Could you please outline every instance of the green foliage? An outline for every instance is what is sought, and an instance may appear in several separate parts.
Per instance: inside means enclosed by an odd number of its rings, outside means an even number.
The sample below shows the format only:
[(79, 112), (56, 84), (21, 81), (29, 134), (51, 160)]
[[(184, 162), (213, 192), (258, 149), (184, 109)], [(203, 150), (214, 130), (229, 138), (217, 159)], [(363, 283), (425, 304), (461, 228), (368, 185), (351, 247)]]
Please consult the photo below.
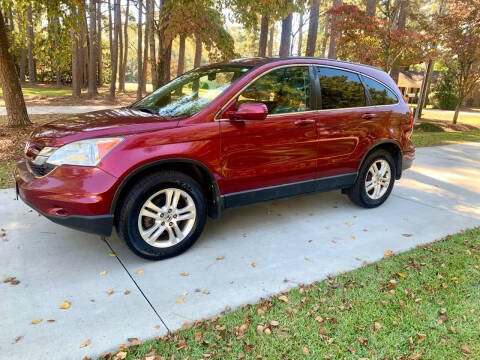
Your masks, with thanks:
[(434, 88), (433, 102), (434, 108), (438, 108), (444, 110), (454, 110), (456, 106), (458, 101), (458, 97), (455, 93), (454, 82), (454, 72), (450, 70), (442, 71)]

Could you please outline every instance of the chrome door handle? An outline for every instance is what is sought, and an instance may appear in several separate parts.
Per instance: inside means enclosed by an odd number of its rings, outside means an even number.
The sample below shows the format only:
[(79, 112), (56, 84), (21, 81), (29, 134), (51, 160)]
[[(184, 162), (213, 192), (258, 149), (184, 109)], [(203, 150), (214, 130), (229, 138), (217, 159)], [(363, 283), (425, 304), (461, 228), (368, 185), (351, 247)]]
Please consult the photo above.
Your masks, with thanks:
[(365, 113), (362, 115), (362, 119), (366, 119), (368, 120), (376, 117), (377, 115), (374, 113)]
[(304, 126), (306, 125), (315, 123), (315, 120), (313, 119), (300, 119), (298, 120), (297, 120), (293, 123), (297, 126)]

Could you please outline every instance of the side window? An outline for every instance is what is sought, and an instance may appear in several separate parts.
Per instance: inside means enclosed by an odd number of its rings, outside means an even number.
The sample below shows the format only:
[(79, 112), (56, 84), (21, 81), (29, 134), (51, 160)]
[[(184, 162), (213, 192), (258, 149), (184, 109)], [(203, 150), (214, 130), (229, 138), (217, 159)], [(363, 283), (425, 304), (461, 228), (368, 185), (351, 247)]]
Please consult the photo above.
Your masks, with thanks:
[(389, 89), (380, 83), (366, 76), (362, 76), (362, 79), (370, 95), (371, 100), (373, 105), (381, 105), (396, 104), (398, 101), (398, 99), (394, 93)]
[(309, 74), (308, 67), (304, 66), (287, 67), (274, 70), (270, 72), (258, 79), (250, 85), (239, 95), (237, 103), (239, 104), (247, 102), (259, 102), (263, 103), (267, 106), (269, 114), (276, 114), (300, 112), (310, 110), (310, 93)]
[(346, 108), (361, 107), (366, 105), (366, 101), (364, 88), (360, 80), (359, 76), (355, 73), (332, 68), (322, 67), (317, 67), (317, 74), (319, 78), (321, 90), (321, 97), (322, 109), (333, 109)]

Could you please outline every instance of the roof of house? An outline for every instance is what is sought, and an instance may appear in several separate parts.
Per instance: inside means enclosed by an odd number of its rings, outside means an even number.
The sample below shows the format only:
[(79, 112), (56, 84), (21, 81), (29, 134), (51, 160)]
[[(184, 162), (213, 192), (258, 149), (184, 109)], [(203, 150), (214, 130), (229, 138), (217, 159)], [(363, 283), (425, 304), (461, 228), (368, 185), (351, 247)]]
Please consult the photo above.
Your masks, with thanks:
[[(416, 71), (404, 70), (399, 72), (398, 87), (401, 88), (420, 88), (423, 80), (424, 75), (424, 71)], [(432, 81), (435, 81), (437, 79), (439, 72), (437, 71), (433, 71), (432, 76)]]

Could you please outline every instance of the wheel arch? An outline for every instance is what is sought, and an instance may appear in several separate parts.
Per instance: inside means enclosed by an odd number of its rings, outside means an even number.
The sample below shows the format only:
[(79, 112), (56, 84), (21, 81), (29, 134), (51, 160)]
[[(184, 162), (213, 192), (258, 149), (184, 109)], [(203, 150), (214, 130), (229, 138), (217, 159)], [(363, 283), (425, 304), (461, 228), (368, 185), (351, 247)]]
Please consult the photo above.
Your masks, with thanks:
[(357, 174), (360, 174), (361, 169), (367, 157), (375, 151), (381, 149), (388, 151), (392, 156), (395, 162), (396, 170), (395, 178), (400, 180), (402, 173), (402, 166), (403, 154), (402, 150), (400, 146), (396, 141), (392, 140), (382, 140), (372, 145), (368, 150), (363, 156), (357, 171)]
[(131, 171), (121, 182), (115, 192), (110, 208), (110, 213), (117, 218), (117, 214), (123, 199), (129, 189), (135, 184), (135, 180), (155, 171), (168, 170), (174, 170), (182, 172), (190, 176), (197, 181), (202, 187), (207, 197), (208, 204), (208, 215), (213, 218), (217, 218), (221, 215), (222, 207), (221, 198), (219, 188), (214, 176), (208, 167), (201, 162), (193, 159), (185, 158), (171, 158), (153, 161), (138, 167)]

